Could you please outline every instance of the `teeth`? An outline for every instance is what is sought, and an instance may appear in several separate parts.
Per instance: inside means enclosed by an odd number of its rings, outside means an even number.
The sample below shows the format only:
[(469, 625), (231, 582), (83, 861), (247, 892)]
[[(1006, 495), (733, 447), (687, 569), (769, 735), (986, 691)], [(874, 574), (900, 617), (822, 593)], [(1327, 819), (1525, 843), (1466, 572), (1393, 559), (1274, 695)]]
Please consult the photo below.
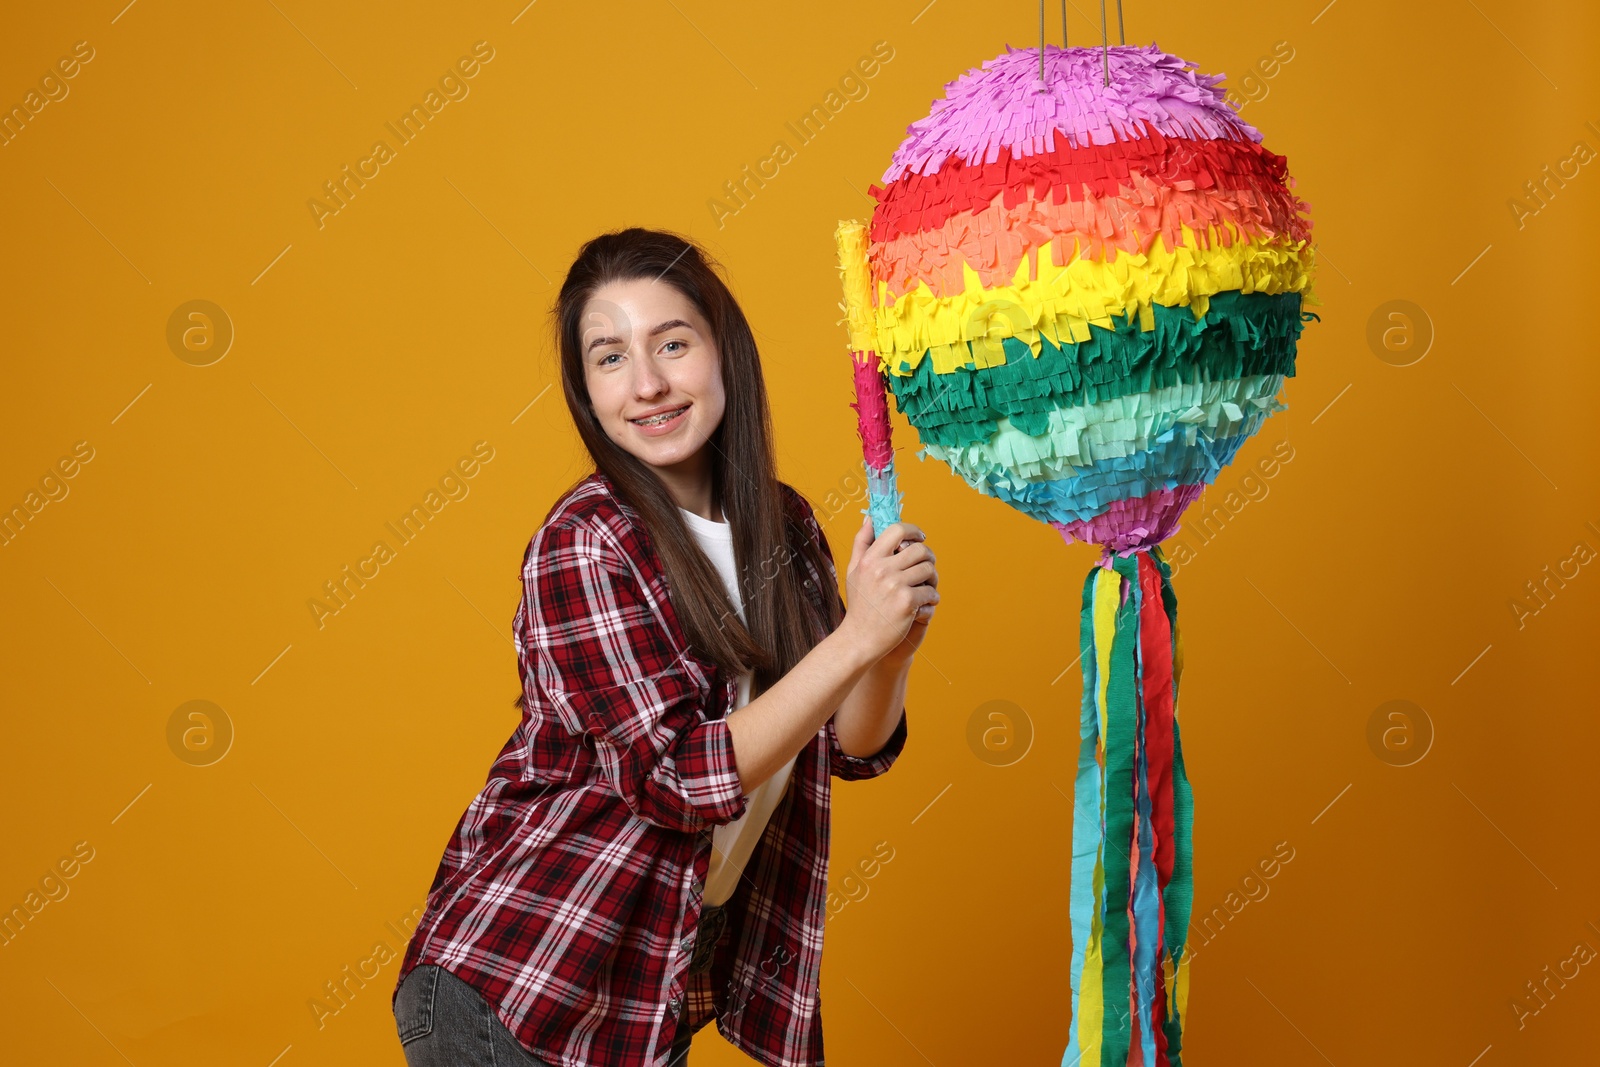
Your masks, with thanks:
[(646, 419), (630, 420), (640, 425), (658, 425), (674, 417), (685, 408), (679, 408)]

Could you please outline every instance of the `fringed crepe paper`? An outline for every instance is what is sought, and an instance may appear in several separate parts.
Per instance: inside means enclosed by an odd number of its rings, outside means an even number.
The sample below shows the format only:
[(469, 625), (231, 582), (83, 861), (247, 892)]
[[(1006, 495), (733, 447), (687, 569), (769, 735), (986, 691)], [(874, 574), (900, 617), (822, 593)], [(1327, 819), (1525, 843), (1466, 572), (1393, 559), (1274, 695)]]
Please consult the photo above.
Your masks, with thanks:
[(1224, 103), (1221, 80), (1152, 45), (1045, 49), (1042, 84), (1039, 50), (1012, 48), (949, 83), (926, 117), (913, 123), (883, 177), (870, 223), (840, 222), (838, 242), (860, 433), (869, 474), (869, 513), (878, 532), (899, 519), (886, 394), (921, 436), (920, 458), (940, 459), (973, 488), (1104, 551), (1083, 587), (1080, 640), (1084, 682), (1073, 829), (1071, 1015), (1062, 1067), (1180, 1067), (1190, 970), (1184, 946), (1192, 901), (1192, 805), (1176, 715), (1182, 656), (1170, 570), (1159, 544), (1176, 532), (1181, 515), (1274, 412), (1310, 313), (1313, 256), (1309, 207), (1294, 194), (1286, 162)]
[(849, 328), (856, 401), (851, 405), (858, 413), (858, 434), (861, 439), (868, 482), (870, 514), (875, 535), (899, 520), (901, 497), (897, 490), (891, 443), (891, 434), (881, 362), (873, 351), (876, 346), (869, 307), (871, 281), (867, 263), (864, 227), (858, 222), (841, 222), (836, 233), (845, 300), (846, 322)]

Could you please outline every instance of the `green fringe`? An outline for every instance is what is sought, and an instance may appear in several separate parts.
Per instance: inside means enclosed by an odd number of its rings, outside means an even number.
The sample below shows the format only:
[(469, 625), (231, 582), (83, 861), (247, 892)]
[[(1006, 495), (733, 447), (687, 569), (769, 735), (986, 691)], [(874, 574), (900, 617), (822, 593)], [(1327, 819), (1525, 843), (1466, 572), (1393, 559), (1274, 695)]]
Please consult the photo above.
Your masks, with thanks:
[(989, 440), (1002, 416), (1028, 435), (1048, 432), (1049, 411), (1186, 382), (1227, 380), (1253, 375), (1293, 375), (1297, 341), (1303, 327), (1300, 293), (1245, 293), (1235, 290), (1214, 295), (1205, 318), (1197, 320), (1189, 307), (1153, 305), (1154, 329), (1141, 331), (1135, 314), (1113, 318), (1113, 329), (1090, 325), (1091, 339), (1058, 347), (1041, 335), (1041, 351), (1036, 357), (1026, 343), (1013, 337), (1002, 340), (1007, 363), (978, 370), (972, 362), (950, 374), (935, 375), (932, 358), (922, 358), (912, 375), (886, 375), (899, 409), (918, 430), (922, 443), (955, 447)]

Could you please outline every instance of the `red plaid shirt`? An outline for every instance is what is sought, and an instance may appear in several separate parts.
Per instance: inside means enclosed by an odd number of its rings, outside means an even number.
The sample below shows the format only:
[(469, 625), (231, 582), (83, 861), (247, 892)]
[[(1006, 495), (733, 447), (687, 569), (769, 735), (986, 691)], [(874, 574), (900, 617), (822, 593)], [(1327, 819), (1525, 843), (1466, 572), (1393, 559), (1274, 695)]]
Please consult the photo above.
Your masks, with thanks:
[[(665, 1067), (686, 997), (689, 1025), (696, 1029), (713, 1017), (727, 1041), (770, 1067), (817, 1067), (824, 1062), (818, 987), (826, 910), (831, 778), (865, 779), (887, 772), (907, 740), (905, 712), (881, 752), (862, 760), (843, 753), (831, 718), (798, 755), (789, 784), (745, 869), (737, 892), (725, 902), (727, 927), (709, 972), (687, 975), (716, 825), (731, 822), (746, 810), (726, 715), (737, 699), (737, 681), (691, 651), (679, 626), (658, 557), (638, 516), (598, 471), (557, 501), (526, 551), (522, 572), (524, 591), (513, 626), (528, 709), (451, 835), (397, 978), (421, 963), (439, 964), (475, 987), (526, 1049), (560, 1067)], [(828, 576), (805, 564), (812, 588), (839, 596), (832, 553), (808, 503), (785, 484), (786, 501), (827, 556)]]

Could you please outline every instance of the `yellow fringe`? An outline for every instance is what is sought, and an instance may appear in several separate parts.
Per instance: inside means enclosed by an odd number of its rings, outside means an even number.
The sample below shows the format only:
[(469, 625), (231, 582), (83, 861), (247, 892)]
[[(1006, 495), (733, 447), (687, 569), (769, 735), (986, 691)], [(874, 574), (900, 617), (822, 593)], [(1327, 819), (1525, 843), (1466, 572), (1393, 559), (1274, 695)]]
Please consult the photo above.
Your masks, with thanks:
[(845, 300), (839, 307), (847, 314), (838, 323), (848, 325), (849, 345), (851, 352), (874, 351), (876, 345), (870, 301), (871, 289), (865, 226), (859, 220), (840, 220), (835, 235)]
[[(1043, 336), (1055, 344), (1089, 340), (1091, 324), (1111, 329), (1111, 315), (1138, 314), (1141, 330), (1154, 329), (1153, 305), (1190, 307), (1198, 320), (1206, 314), (1212, 294), (1228, 291), (1310, 294), (1313, 254), (1308, 242), (1279, 237), (1260, 237), (1225, 247), (1200, 248), (1186, 225), (1183, 245), (1170, 252), (1158, 236), (1147, 255), (1120, 250), (1114, 262), (1079, 259), (1076, 241), (1066, 265), (1057, 265), (1045, 245), (1022, 256), (1011, 285), (985, 289), (972, 267), (962, 264), (966, 287), (961, 294), (939, 298), (921, 281), (914, 290), (891, 299), (886, 282), (878, 282), (870, 337), (857, 326), (856, 309), (867, 307), (858, 290), (858, 271), (865, 269), (864, 227), (841, 222), (838, 237), (850, 314), (852, 349), (877, 351), (888, 372), (904, 376), (914, 372), (926, 352), (932, 355), (935, 373), (947, 374), (971, 361), (979, 368), (1004, 364), (1003, 337), (1025, 340), (1037, 357)], [(964, 342), (974, 342), (970, 355)]]

